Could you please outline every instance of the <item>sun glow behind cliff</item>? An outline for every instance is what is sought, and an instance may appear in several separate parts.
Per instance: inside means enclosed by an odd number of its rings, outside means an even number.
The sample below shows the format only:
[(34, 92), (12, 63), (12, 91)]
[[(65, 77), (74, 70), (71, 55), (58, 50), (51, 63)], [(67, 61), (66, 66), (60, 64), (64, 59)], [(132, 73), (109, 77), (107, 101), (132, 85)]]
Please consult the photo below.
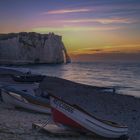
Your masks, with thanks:
[(46, 1), (43, 0), (39, 1), (33, 1), (33, 0), (21, 2), (17, 2), (17, 0), (13, 0), (14, 2), (9, 5), (8, 0), (6, 0), (0, 3), (0, 16), (1, 20), (0, 29), (1, 32), (7, 32), (32, 31), (42, 33), (54, 32), (63, 36), (63, 40), (66, 47), (69, 53), (72, 57), (80, 60), (84, 56), (88, 56), (89, 60), (94, 60), (93, 55), (97, 55), (104, 60), (106, 56), (110, 56), (110, 60), (113, 54), (119, 57), (124, 56), (126, 60), (131, 56), (133, 59), (135, 55), (140, 53), (140, 40), (139, 42), (140, 34), (140, 1), (136, 0), (126, 2), (125, 0), (113, 1), (109, 1), (97, 0), (91, 1), (89, 0), (85, 1), (81, 0), (77, 1), (68, 1), (60, 0), (58, 4), (58, 0)]

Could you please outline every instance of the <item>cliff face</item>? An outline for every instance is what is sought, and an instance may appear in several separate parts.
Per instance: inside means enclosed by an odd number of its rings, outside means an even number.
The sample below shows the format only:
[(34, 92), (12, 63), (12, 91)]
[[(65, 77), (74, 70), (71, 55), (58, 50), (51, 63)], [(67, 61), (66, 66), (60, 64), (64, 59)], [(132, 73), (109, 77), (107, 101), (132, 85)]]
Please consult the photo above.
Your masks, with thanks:
[(54, 34), (52, 33), (46, 34), (42, 34), (31, 32), (29, 33), (23, 32), (19, 33), (1, 34), (0, 37), (0, 63), (3, 64), (19, 64), (38, 63), (65, 63), (70, 62), (70, 58), (67, 53), (66, 49), (62, 41), (62, 37)]

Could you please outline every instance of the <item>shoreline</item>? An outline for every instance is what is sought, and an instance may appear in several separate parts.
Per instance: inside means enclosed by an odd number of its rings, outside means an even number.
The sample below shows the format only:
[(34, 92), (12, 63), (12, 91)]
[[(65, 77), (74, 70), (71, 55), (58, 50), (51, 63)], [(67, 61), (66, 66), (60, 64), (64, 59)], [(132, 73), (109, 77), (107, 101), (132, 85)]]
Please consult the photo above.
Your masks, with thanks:
[[(131, 140), (138, 140), (140, 136), (140, 109), (139, 111), (140, 103), (140, 99), (132, 96), (118, 94), (104, 93), (98, 91), (100, 90), (95, 89), (95, 87), (77, 83), (67, 80), (55, 77), (52, 77), (46, 76), (45, 80), (41, 83), (40, 84), (40, 88), (45, 91), (50, 92), (57, 96), (62, 98), (68, 102), (72, 104), (76, 104), (83, 108), (90, 113), (102, 119), (113, 121), (123, 124), (127, 125), (129, 130), (128, 132)], [(48, 137), (47, 134), (38, 132), (37, 131), (32, 129), (32, 123), (45, 123), (49, 117), (48, 115), (27, 111), (20, 109), (15, 109), (11, 107), (6, 106), (4, 103), (0, 102), (0, 139), (4, 140), (5, 139), (10, 140), (12, 139), (16, 140), (29, 139), (33, 140), (40, 139), (48, 140), (55, 139), (68, 139), (66, 140), (75, 139), (86, 139), (86, 137), (81, 136), (77, 138), (72, 138)], [(102, 140), (99, 138), (95, 138), (95, 140)]]
[(129, 130), (128, 132), (131, 139), (137, 140), (140, 136), (140, 108), (139, 110), (140, 104), (140, 99), (136, 97), (132, 96), (114, 93), (107, 93), (99, 92), (99, 90), (97, 90), (92, 86), (77, 83), (67, 80), (55, 77), (46, 77), (46, 79), (39, 85), (41, 89), (49, 91), (54, 94), (54, 95), (62, 98), (71, 104), (76, 104), (83, 108), (90, 113), (101, 119), (113, 121), (122, 124), (127, 125)]

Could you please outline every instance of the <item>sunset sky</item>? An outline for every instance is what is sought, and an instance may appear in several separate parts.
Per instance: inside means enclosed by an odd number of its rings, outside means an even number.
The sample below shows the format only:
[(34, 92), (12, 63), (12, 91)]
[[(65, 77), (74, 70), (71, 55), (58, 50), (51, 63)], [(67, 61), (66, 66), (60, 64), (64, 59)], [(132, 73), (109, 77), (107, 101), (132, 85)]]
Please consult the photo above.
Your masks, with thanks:
[(53, 32), (56, 34), (62, 35), (64, 43), (71, 57), (75, 60), (89, 61), (100, 60), (111, 60), (109, 59), (118, 60), (140, 60), (140, 0), (0, 0), (0, 33), (19, 32), (23, 31), (44, 33)]

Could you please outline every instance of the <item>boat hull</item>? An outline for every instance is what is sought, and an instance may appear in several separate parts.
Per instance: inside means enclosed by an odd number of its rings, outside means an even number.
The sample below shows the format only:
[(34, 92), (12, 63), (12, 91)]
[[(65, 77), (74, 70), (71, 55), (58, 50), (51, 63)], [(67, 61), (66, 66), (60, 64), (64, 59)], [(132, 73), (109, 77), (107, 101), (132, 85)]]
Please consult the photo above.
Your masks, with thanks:
[(44, 81), (42, 80), (46, 77), (45, 76), (39, 75), (28, 75), (14, 76), (13, 74), (12, 78), (14, 81), (19, 82), (39, 82)]
[(71, 127), (76, 128), (82, 131), (86, 131), (97, 134), (98, 135), (109, 138), (118, 138), (122, 136), (123, 135), (127, 135), (128, 130), (127, 127), (118, 125), (113, 125), (111, 122), (98, 119), (98, 118), (93, 117), (90, 115), (65, 102), (57, 98), (53, 97), (49, 98), (51, 99), (50, 104), (51, 102), (52, 112), (53, 118), (55, 122), (66, 125)]
[(26, 99), (19, 95), (15, 95), (11, 94), (8, 92), (4, 90), (2, 90), (1, 95), (4, 102), (10, 105), (12, 105), (16, 107), (20, 107), (26, 109), (34, 111), (41, 113), (51, 114), (49, 113), (51, 113), (51, 109), (48, 107), (43, 106), (31, 103), (26, 100)]

